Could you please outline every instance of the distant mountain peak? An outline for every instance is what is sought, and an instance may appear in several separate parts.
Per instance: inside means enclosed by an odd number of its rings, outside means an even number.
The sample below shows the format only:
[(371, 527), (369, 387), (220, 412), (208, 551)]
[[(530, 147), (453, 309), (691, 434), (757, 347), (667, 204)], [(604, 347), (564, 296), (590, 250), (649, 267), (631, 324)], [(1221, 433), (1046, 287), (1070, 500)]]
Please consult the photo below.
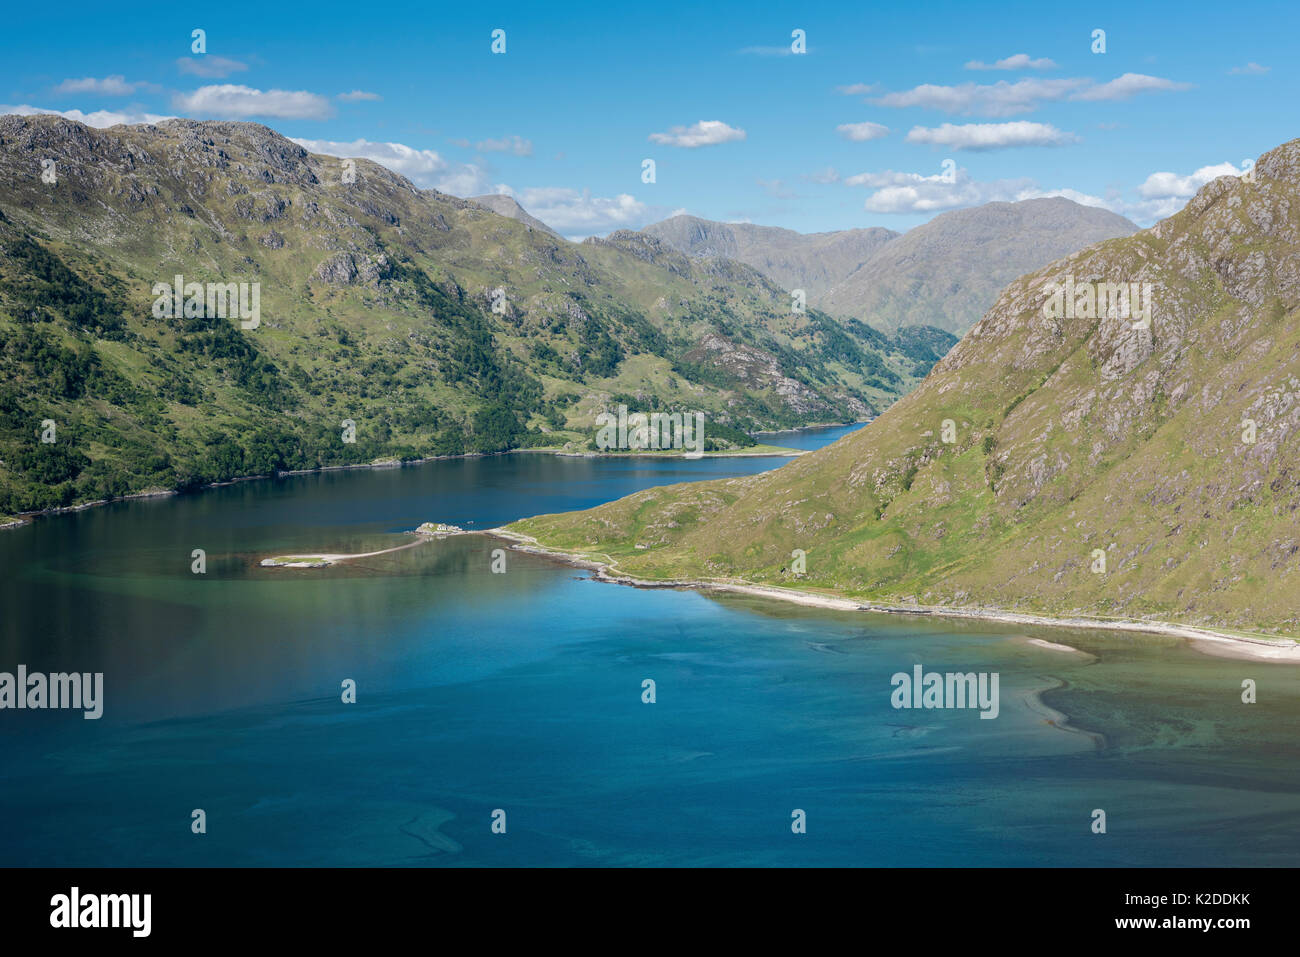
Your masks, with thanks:
[(495, 213), (524, 223), (534, 229), (540, 230), (558, 238), (563, 238), (560, 233), (530, 214), (512, 197), (507, 194), (488, 194), (475, 197), (470, 197), (470, 201), (488, 209)]
[(733, 259), (751, 266), (786, 289), (803, 288), (813, 304), (839, 280), (867, 261), (876, 249), (898, 236), (894, 231), (878, 227), (809, 234), (802, 234), (790, 229), (746, 223), (721, 223), (686, 214), (679, 214), (646, 227), (642, 231), (684, 254), (696, 259), (723, 258)]
[(744, 223), (720, 223), (683, 213), (647, 227), (642, 231), (694, 259), (730, 258), (751, 266), (787, 290), (804, 289), (808, 304), (831, 313), (861, 319), (887, 331), (914, 325), (933, 325), (960, 335), (980, 318), (1006, 283), (1053, 260), (1104, 239), (1130, 235), (1139, 228), (1123, 216), (1062, 197), (1046, 197), (1013, 202), (997, 202), (946, 212), (904, 234), (878, 227), (805, 234), (784, 228)]
[(944, 212), (886, 245), (868, 263), (839, 282), (817, 305), (829, 312), (854, 316), (886, 329), (922, 324), (938, 326), (961, 335), (982, 317), (1007, 283), (1052, 261), (1104, 240), (1131, 235), (1140, 229), (1134, 223), (1106, 209), (1083, 205), (1062, 196), (995, 203)]

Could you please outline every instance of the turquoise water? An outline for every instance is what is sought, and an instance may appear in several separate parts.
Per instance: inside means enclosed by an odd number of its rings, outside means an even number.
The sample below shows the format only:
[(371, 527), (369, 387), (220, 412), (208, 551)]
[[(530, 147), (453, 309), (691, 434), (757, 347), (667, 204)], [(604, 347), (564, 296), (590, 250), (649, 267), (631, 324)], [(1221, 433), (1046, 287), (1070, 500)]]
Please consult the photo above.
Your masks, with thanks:
[[(105, 717), (87, 722), (77, 712), (0, 710), (0, 865), (1208, 865), (1300, 863), (1299, 693), (1294, 668), (1205, 657), (1175, 640), (1079, 631), (1037, 631), (813, 610), (773, 601), (601, 584), (575, 569), (510, 551), (504, 575), (490, 572), (495, 541), (460, 537), (325, 570), (261, 569), (266, 555), (368, 550), (402, 542), (401, 532), (429, 519), (483, 529), (525, 515), (590, 505), (651, 485), (776, 468), (783, 459), (696, 460), (566, 459), (536, 453), (249, 482), (187, 496), (127, 503), (44, 519), (0, 535), (0, 671), (103, 671)], [(921, 663), (926, 670), (999, 673), (1000, 715), (983, 721), (975, 710), (894, 710), (890, 677)], [(1035, 636), (1076, 646), (1096, 657), (1068, 656), (1028, 644)], [(1259, 704), (1240, 703), (1241, 679), (1257, 680)], [(192, 549), (207, 550), (207, 575), (190, 573)], [(192, 809), (207, 812), (207, 834), (190, 833)], [(1093, 809), (1106, 810), (1107, 834), (1090, 833)], [(357, 682), (356, 704), (339, 700), (344, 679)], [(793, 810), (806, 812), (807, 834), (791, 833)], [(491, 833), (493, 810), (506, 811), (506, 834)], [(656, 703), (642, 703), (643, 680), (656, 682)]]

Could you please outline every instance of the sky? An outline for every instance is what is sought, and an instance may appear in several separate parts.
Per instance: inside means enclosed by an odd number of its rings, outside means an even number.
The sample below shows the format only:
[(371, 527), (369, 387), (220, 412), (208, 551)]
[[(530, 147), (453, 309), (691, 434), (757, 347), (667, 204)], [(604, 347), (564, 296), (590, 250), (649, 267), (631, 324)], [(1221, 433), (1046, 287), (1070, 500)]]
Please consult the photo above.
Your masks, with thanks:
[[(0, 45), (0, 113), (58, 112), (96, 127), (180, 117), (261, 122), (317, 152), (374, 159), (426, 187), (462, 196), (507, 192), (533, 214), (572, 239), (642, 226), (677, 213), (815, 232), (874, 226), (904, 231), (952, 208), (1054, 195), (1110, 209), (1146, 226), (1177, 211), (1207, 180), (1241, 172), (1262, 153), (1300, 134), (1300, 76), (1293, 51), (1300, 5), (1138, 2), (1073, 4), (949, 2), (901, 3), (519, 3), (235, 3), (23, 4), (10, 7)], [(196, 30), (203, 30), (203, 53), (194, 52)]]

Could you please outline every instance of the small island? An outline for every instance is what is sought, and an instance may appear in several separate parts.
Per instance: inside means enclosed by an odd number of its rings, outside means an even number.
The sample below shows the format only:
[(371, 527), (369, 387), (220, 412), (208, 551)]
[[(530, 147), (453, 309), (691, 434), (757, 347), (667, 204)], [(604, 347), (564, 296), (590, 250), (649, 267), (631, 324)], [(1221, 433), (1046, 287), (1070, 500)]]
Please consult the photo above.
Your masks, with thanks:
[(465, 530), (455, 525), (440, 523), (424, 522), (414, 530), (413, 534), (424, 536), (430, 536), (442, 538), (458, 534), (464, 534)]

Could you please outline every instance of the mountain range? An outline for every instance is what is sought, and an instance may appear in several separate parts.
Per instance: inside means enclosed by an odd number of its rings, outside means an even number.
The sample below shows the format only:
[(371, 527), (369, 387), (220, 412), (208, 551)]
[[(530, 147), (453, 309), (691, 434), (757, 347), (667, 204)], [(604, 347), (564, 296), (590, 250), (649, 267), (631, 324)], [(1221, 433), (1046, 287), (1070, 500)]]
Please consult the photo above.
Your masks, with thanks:
[(699, 258), (729, 258), (750, 265), (786, 289), (804, 289), (810, 303), (817, 305), (839, 283), (865, 265), (881, 247), (901, 236), (899, 232), (879, 227), (806, 234), (787, 229), (744, 223), (721, 223), (687, 215), (678, 215), (643, 228), (642, 232), (655, 237), (688, 256)]
[(961, 335), (985, 313), (1007, 282), (1101, 240), (1131, 235), (1139, 229), (1134, 223), (1110, 211), (1057, 197), (993, 203), (944, 213), (905, 233), (876, 228), (809, 234), (749, 224), (727, 224), (681, 215), (648, 226), (643, 230), (689, 256), (703, 258), (727, 257), (750, 265), (786, 289), (804, 289), (808, 303), (835, 316), (857, 318), (888, 332), (910, 325), (931, 325)]
[(586, 512), (538, 517), (511, 527), (551, 547), (584, 554), (640, 578), (744, 581), (789, 586), (906, 607), (1000, 609), (1064, 616), (1141, 618), (1276, 634), (1300, 635), (1300, 140), (1294, 139), (1260, 157), (1250, 177), (1220, 177), (1203, 186), (1181, 212), (1135, 235), (1099, 242), (1008, 283), (988, 311), (915, 390), (856, 433), (776, 470), (750, 477), (651, 489)]
[[(53, 114), (0, 118), (0, 515), (286, 470), (536, 446), (587, 449), (598, 413), (615, 405), (704, 411), (719, 447), (746, 442), (750, 430), (868, 419), (911, 388), (956, 339), (935, 328), (888, 335), (855, 320), (837, 321), (815, 308), (794, 312), (789, 295), (769, 278), (739, 261), (692, 259), (648, 235), (623, 232), (577, 244), (560, 239), (503, 196), (467, 200), (426, 189), (369, 160), (315, 155), (261, 124), (183, 120), (96, 129)], [(228, 283), (258, 298), (255, 318), (221, 315)]]

